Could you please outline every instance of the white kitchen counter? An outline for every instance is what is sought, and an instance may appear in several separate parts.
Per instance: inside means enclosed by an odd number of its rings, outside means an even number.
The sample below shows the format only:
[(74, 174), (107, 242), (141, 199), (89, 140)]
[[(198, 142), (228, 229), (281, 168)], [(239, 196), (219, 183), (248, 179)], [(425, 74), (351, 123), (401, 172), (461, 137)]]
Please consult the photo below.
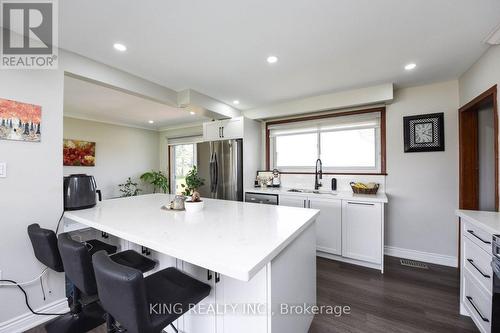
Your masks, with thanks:
[(470, 223), (474, 224), (492, 234), (500, 234), (500, 213), (498, 212), (485, 211), (463, 210), (457, 210), (456, 214), (458, 217), (466, 219)]
[(273, 188), (269, 187), (265, 189), (260, 188), (249, 188), (245, 189), (245, 192), (259, 193), (264, 194), (289, 195), (304, 196), (311, 197), (326, 198), (342, 200), (360, 201), (369, 202), (378, 202), (387, 203), (388, 199), (385, 193), (380, 192), (375, 195), (354, 194), (352, 191), (338, 191), (334, 192), (330, 191), (320, 191), (323, 193), (299, 192), (291, 192), (287, 191), (291, 188), (280, 187), (282, 188)]
[(104, 200), (92, 209), (65, 212), (65, 218), (99, 230), (170, 256), (242, 281), (248, 281), (314, 222), (320, 211), (312, 209), (272, 206), (230, 201), (208, 199), (204, 198), (205, 207), (201, 212), (169, 211), (160, 208), (170, 202), (174, 196), (165, 194), (152, 194), (133, 197)]

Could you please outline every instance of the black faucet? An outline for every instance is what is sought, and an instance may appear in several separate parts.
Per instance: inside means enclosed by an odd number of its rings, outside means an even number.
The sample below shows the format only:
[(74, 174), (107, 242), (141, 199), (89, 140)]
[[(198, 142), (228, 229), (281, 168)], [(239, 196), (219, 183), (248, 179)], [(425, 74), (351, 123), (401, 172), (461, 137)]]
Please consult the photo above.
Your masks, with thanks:
[(315, 172), (315, 187), (314, 185), (315, 190), (318, 190), (322, 185), (320, 181), (318, 181), (322, 179), (322, 163), (321, 159), (318, 158), (316, 161)]

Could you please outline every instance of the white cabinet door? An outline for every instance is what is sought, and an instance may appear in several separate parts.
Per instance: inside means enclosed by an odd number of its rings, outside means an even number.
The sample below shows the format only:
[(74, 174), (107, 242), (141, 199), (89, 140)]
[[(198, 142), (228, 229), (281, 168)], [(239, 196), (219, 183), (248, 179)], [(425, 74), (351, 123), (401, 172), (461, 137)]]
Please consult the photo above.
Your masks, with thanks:
[(222, 121), (222, 125), (221, 134), (222, 139), (232, 139), (243, 138), (243, 119), (241, 118), (233, 118), (235, 119), (231, 119)]
[[(186, 262), (182, 262), (182, 268), (183, 272), (193, 277), (202, 282), (209, 284), (212, 288), (210, 294), (195, 307), (181, 317), (178, 321), (182, 321), (182, 326), (181, 331), (187, 333), (216, 333), (216, 313), (213, 311), (206, 311), (210, 309), (215, 309), (215, 273), (210, 272), (211, 276), (210, 277), (206, 269), (200, 267)], [(202, 311), (202, 313), (196, 313), (196, 311)]]
[(342, 251), (342, 207), (341, 200), (335, 200), (319, 198), (309, 198), (309, 207), (311, 208), (320, 210), (320, 214), (316, 220), (317, 250), (337, 255), (341, 255)]
[(222, 125), (221, 121), (214, 121), (212, 122), (208, 122), (203, 124), (203, 139), (206, 141), (211, 141), (222, 140)]
[(350, 258), (378, 264), (382, 264), (382, 204), (378, 203), (351, 201), (346, 200), (342, 202), (342, 256)]
[(285, 206), (296, 207), (305, 208), (306, 206), (307, 201), (307, 197), (300, 196), (286, 195), (280, 195), (279, 198), (279, 205), (281, 206)]
[(209, 122), (203, 124), (203, 137), (205, 141), (212, 141), (234, 139), (239, 138), (243, 138), (243, 128), (244, 122), (243, 118), (234, 118), (232, 119)]
[(267, 307), (268, 297), (267, 274), (267, 265), (249, 281), (245, 282), (225, 276), (220, 276), (220, 281), (216, 283), (216, 301), (219, 310), (225, 309), (217, 317), (217, 333), (252, 333), (256, 332), (263, 333), (267, 333), (268, 316)]

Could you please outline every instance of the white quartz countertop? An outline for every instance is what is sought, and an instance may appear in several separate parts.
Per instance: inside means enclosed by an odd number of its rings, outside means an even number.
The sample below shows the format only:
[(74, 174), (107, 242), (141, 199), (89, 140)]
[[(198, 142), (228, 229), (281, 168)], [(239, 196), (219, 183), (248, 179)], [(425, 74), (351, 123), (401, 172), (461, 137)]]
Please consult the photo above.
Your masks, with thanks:
[(268, 194), (287, 195), (291, 195), (313, 197), (334, 199), (343, 200), (359, 201), (368, 202), (376, 202), (387, 203), (388, 199), (385, 193), (379, 191), (377, 194), (373, 195), (355, 194), (351, 191), (328, 191), (320, 190), (321, 193), (303, 192), (289, 192), (290, 188), (281, 187), (279, 188), (275, 188), (269, 187), (264, 189), (259, 187), (255, 188), (249, 188), (245, 189), (245, 192)]
[(475, 224), (492, 234), (500, 234), (500, 213), (498, 212), (485, 211), (463, 210), (457, 210), (456, 215), (461, 218), (465, 219), (471, 223)]
[(152, 194), (133, 197), (104, 200), (94, 208), (76, 211), (65, 212), (65, 218), (108, 233), (159, 252), (239, 280), (248, 281), (299, 235), (313, 223), (320, 211), (312, 209), (273, 206), (231, 201), (209, 199), (203, 198), (205, 206), (201, 212), (169, 211), (160, 208), (173, 199), (173, 195), (163, 194)]

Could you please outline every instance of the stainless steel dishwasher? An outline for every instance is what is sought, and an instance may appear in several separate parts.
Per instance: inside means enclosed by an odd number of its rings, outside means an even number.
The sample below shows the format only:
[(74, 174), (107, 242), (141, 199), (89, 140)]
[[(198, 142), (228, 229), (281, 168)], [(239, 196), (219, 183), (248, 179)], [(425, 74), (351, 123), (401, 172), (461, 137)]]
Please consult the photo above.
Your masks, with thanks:
[(263, 204), (274, 205), (278, 205), (279, 203), (279, 196), (276, 194), (266, 194), (250, 192), (246, 192), (245, 195), (245, 202), (249, 202)]

